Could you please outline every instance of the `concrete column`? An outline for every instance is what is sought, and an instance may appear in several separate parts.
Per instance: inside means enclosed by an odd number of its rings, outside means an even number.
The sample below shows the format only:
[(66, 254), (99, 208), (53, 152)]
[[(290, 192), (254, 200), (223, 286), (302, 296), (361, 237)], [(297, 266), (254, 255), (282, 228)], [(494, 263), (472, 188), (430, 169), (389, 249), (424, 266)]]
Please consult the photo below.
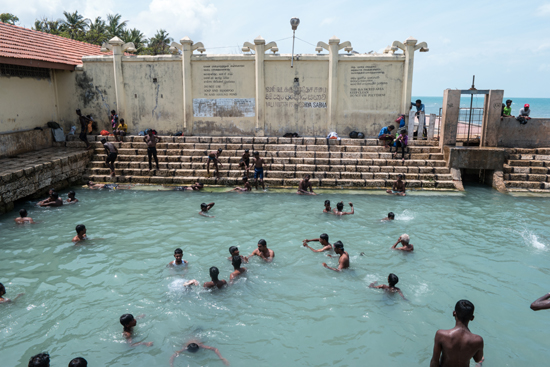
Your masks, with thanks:
[(414, 57), (415, 47), (418, 41), (410, 36), (404, 43), (404, 51), (405, 59), (403, 77), (402, 101), (401, 106), (401, 113), (406, 115), (409, 112), (412, 95), (413, 69), (414, 63)]
[(328, 114), (327, 119), (327, 134), (329, 132), (336, 131), (336, 118), (338, 98), (338, 82), (337, 78), (338, 70), (338, 52), (340, 48), (340, 39), (334, 36), (329, 39), (329, 70), (328, 87), (327, 110)]
[(185, 135), (192, 135), (193, 129), (193, 107), (192, 84), (191, 59), (193, 51), (192, 49), (193, 41), (188, 37), (183, 37), (180, 41), (182, 47), (181, 49), (182, 53), (183, 99), (183, 131)]
[(443, 108), (440, 129), (440, 144), (441, 149), (445, 145), (456, 145), (457, 131), (458, 122), (460, 107), (461, 90), (452, 90), (448, 89), (444, 91)]
[(124, 86), (124, 82), (122, 68), (122, 61), (123, 51), (122, 47), (124, 43), (119, 37), (114, 37), (109, 41), (113, 54), (114, 80), (116, 100), (116, 111), (120, 118), (124, 118), (126, 123), (129, 125), (131, 124), (131, 116), (126, 114), (126, 102)]
[(504, 90), (490, 90), (488, 95), (485, 96), (481, 140), (480, 147), (498, 147), (498, 129), (500, 125), (500, 117)]
[(255, 72), (256, 90), (255, 96), (256, 118), (256, 124), (255, 135), (260, 137), (265, 135), (265, 70), (264, 66), (265, 52), (265, 40), (260, 35), (254, 40), (255, 48)]
[(411, 110), (408, 115), (408, 121), (409, 121), (406, 126), (407, 127), (408, 141), (412, 141), (414, 138), (414, 131), (415, 113), (416, 111), (415, 110)]
[(427, 140), (433, 140), (435, 132), (436, 116), (435, 114), (430, 114), (429, 117), (429, 124), (428, 129)]

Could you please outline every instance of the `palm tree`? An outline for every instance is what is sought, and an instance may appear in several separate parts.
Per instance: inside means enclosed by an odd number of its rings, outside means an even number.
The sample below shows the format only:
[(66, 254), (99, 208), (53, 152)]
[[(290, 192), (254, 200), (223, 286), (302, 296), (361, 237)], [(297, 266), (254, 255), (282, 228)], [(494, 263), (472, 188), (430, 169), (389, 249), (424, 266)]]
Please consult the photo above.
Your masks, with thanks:
[(153, 55), (163, 54), (167, 54), (170, 46), (169, 46), (172, 40), (166, 30), (161, 29), (157, 31), (154, 37), (149, 40), (148, 48)]
[(73, 14), (65, 11), (63, 11), (65, 18), (62, 22), (62, 27), (63, 31), (67, 34), (67, 38), (76, 39), (82, 38), (86, 31), (88, 26), (89, 19), (85, 18), (80, 14), (76, 10)]
[(94, 21), (90, 21), (88, 29), (84, 38), (86, 42), (94, 44), (99, 45), (108, 40), (107, 32), (107, 27), (105, 21), (100, 18), (102, 17), (96, 17)]
[(19, 18), (16, 16), (10, 13), (3, 13), (1, 14), (0, 15), (0, 22), (1, 22), (14, 25), (19, 22)]
[(40, 20), (35, 20), (34, 26), (32, 29), (39, 31), (56, 35), (61, 35), (62, 31), (63, 31), (62, 26), (62, 21), (58, 20), (48, 20), (50, 19), (44, 17)]
[(135, 28), (134, 28), (130, 30), (126, 29), (124, 30), (121, 38), (125, 43), (129, 42), (133, 42), (138, 54), (140, 54), (144, 49), (148, 41), (145, 37), (145, 36), (142, 32)]
[(118, 13), (114, 15), (110, 14), (107, 15), (107, 24), (106, 33), (109, 39), (110, 39), (116, 36), (120, 38), (122, 37), (124, 31), (128, 21), (126, 21), (120, 22), (122, 16)]

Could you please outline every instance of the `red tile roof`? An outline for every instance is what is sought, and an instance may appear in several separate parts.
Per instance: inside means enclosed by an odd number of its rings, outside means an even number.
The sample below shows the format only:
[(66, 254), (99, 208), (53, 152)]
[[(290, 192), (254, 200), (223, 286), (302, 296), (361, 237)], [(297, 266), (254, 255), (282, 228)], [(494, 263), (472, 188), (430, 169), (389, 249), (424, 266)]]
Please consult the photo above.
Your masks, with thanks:
[(104, 55), (110, 53), (102, 53), (99, 46), (62, 37), (0, 22), (0, 57), (22, 59), (45, 61), (45, 62), (76, 66), (82, 63), (82, 57), (90, 55)]

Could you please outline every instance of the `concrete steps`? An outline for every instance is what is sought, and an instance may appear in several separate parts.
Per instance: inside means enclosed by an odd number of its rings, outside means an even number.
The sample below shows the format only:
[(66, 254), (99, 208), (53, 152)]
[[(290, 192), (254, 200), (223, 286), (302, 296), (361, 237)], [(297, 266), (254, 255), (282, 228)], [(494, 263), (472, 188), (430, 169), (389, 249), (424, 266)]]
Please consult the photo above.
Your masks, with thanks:
[(519, 191), (546, 192), (550, 193), (550, 148), (540, 148), (536, 149), (509, 149), (509, 158), (507, 162), (504, 166), (504, 183), (509, 191)]
[[(408, 188), (455, 190), (455, 185), (438, 146), (428, 141), (414, 141), (410, 148), (410, 159), (392, 159), (392, 155), (377, 139), (343, 139), (339, 141), (319, 138), (194, 137), (162, 137), (162, 142), (157, 144), (159, 171), (153, 161), (153, 169), (149, 170), (146, 146), (142, 137), (130, 136), (123, 142), (115, 142), (119, 153), (116, 165), (116, 177), (111, 178), (109, 169), (104, 164), (106, 154), (100, 142), (102, 136), (88, 137), (94, 146), (94, 156), (88, 167), (89, 178), (94, 181), (148, 184), (190, 184), (199, 180), (206, 184), (241, 185), (244, 171), (237, 165), (245, 149), (259, 152), (264, 160), (264, 182), (271, 187), (297, 186), (305, 174), (310, 174), (313, 185), (319, 187), (390, 188), (399, 174), (403, 175)], [(219, 149), (224, 149), (219, 161), (224, 165), (219, 171), (220, 180), (207, 176), (205, 152)], [(83, 143), (69, 140), (68, 145), (78, 145)], [(108, 137), (108, 141), (114, 141), (113, 137)], [(211, 175), (215, 171), (211, 165)], [(253, 170), (248, 177), (253, 178)]]

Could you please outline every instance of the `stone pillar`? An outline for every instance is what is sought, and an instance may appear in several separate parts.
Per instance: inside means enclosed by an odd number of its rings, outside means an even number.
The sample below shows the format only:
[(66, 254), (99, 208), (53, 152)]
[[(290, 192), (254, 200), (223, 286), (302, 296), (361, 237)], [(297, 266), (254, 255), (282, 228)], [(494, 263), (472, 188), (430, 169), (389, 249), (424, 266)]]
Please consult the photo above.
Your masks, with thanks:
[(408, 141), (412, 141), (414, 138), (414, 128), (415, 116), (416, 110), (411, 110), (408, 115), (408, 122), (406, 126), (407, 127)]
[(498, 129), (500, 125), (500, 119), (504, 90), (490, 90), (488, 95), (485, 95), (482, 129), (480, 147), (497, 147), (498, 143)]
[(113, 54), (114, 80), (116, 100), (116, 111), (120, 118), (124, 118), (126, 123), (131, 126), (131, 116), (126, 114), (126, 102), (124, 86), (124, 82), (122, 68), (122, 64), (123, 48), (124, 42), (119, 38), (115, 36), (109, 41)]
[(260, 35), (254, 40), (255, 48), (255, 69), (256, 91), (255, 96), (256, 120), (255, 135), (261, 137), (265, 135), (265, 73), (264, 69), (265, 49), (265, 40)]
[(429, 121), (428, 132), (427, 136), (427, 140), (432, 140), (434, 139), (435, 129), (436, 119), (436, 115), (434, 114), (430, 114)]
[(424, 112), (420, 112), (418, 118), (417, 138), (417, 140), (423, 140), (423, 133), (425, 125), (425, 114)]
[(336, 118), (338, 98), (338, 81), (337, 77), (338, 71), (338, 52), (340, 48), (340, 39), (334, 36), (329, 39), (329, 72), (328, 85), (327, 108), (328, 115), (327, 118), (327, 134), (329, 132), (336, 131)]
[(404, 50), (405, 59), (403, 77), (402, 101), (401, 106), (401, 114), (407, 114), (409, 110), (411, 101), (412, 93), (413, 72), (414, 60), (414, 53), (417, 40), (411, 37), (409, 37), (404, 43)]
[(461, 90), (452, 90), (448, 89), (444, 91), (442, 115), (440, 127), (440, 142), (439, 144), (441, 148), (445, 145), (456, 145), (457, 131), (458, 122), (460, 107)]
[(181, 45), (182, 57), (183, 102), (183, 129), (184, 135), (192, 135), (193, 127), (193, 107), (192, 84), (191, 59), (193, 52), (193, 42), (189, 37), (185, 37), (180, 40)]

